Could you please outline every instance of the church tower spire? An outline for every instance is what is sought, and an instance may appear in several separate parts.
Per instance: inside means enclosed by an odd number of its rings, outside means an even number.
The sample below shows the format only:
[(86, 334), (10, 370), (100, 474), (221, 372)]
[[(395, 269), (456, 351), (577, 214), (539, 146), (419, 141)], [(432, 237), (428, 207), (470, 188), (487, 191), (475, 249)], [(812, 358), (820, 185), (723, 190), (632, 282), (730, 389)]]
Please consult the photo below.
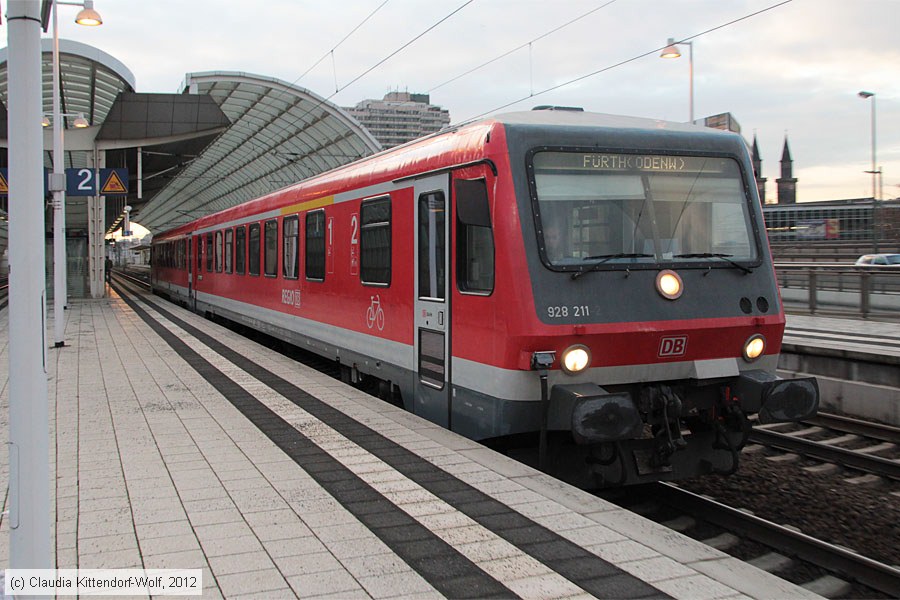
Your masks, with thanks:
[(781, 177), (776, 180), (778, 197), (778, 204), (796, 204), (796, 188), (797, 178), (793, 177), (793, 169), (791, 156), (788, 143), (787, 136), (785, 136), (783, 151), (781, 161)]
[(762, 177), (761, 158), (757, 141), (757, 135), (754, 133), (752, 148), (752, 162), (760, 203), (765, 205), (765, 185), (767, 178)]

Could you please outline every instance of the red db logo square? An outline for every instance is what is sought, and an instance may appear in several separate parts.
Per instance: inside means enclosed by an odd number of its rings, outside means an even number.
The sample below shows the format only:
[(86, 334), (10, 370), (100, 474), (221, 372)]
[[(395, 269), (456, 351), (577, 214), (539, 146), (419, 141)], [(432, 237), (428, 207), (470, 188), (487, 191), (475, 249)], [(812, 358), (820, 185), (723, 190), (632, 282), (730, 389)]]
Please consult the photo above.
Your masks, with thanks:
[(660, 358), (668, 357), (683, 356), (686, 352), (688, 338), (685, 334), (681, 336), (669, 336), (661, 338), (658, 354)]

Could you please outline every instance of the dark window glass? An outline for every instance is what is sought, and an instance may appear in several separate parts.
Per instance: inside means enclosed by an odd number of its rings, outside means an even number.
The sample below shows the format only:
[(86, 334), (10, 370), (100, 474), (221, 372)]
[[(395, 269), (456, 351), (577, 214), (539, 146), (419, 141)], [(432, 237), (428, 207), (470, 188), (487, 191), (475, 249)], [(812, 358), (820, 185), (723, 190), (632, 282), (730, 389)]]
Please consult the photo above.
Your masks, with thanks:
[(243, 274), (245, 270), (246, 254), (246, 228), (243, 226), (238, 226), (235, 231), (235, 272), (238, 274)]
[(221, 272), (223, 267), (223, 232), (218, 230), (215, 234), (215, 272)]
[(445, 199), (442, 191), (435, 191), (420, 195), (419, 199), (418, 292), (419, 298), (430, 298), (442, 301), (445, 297)]
[(265, 275), (273, 277), (277, 275), (277, 253), (278, 231), (277, 220), (270, 220), (265, 222), (264, 238), (265, 236), (264, 253)]
[(389, 285), (391, 281), (391, 203), (389, 197), (364, 201), (361, 206), (360, 257), (360, 278), (365, 283), (382, 284)]
[(297, 279), (299, 275), (299, 220), (297, 215), (285, 217), (283, 221), (283, 274), (286, 279)]
[(444, 333), (420, 329), (419, 334), (420, 349), (419, 356), (419, 377), (421, 382), (438, 389), (443, 389), (446, 378), (445, 374), (446, 370)]
[(226, 273), (232, 273), (233, 253), (233, 230), (228, 228), (225, 232), (225, 242), (224, 269)]
[(208, 233), (206, 237), (207, 258), (206, 259), (206, 270), (210, 273), (213, 269), (214, 252), (213, 241), (213, 233)]
[(325, 214), (323, 210), (307, 213), (306, 218), (306, 261), (305, 259), (306, 278), (316, 280), (324, 280), (325, 276), (326, 249), (325, 238)]
[(248, 253), (248, 274), (258, 276), (260, 273), (260, 224), (252, 224), (249, 226)]
[(474, 180), (456, 180), (455, 185), (457, 204), (457, 285), (460, 292), (489, 293), (493, 291), (494, 283), (494, 242), (490, 219), (490, 210), (486, 182), (484, 178)]
[(202, 236), (198, 236), (197, 239), (197, 264), (196, 264), (198, 272), (202, 271), (203, 267), (203, 240)]

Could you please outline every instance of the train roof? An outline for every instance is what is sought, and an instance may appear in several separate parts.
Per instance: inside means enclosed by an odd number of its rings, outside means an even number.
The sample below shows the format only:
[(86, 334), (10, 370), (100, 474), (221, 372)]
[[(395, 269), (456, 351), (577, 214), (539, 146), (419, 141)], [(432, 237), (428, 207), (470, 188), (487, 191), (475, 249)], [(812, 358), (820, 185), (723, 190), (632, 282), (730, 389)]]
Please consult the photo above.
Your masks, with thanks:
[(618, 129), (664, 130), (676, 132), (683, 132), (728, 133), (721, 130), (707, 128), (703, 126), (686, 123), (646, 118), (590, 112), (580, 110), (547, 108), (549, 109), (505, 113), (494, 116), (489, 119), (508, 125), (528, 125), (541, 126), (545, 125)]

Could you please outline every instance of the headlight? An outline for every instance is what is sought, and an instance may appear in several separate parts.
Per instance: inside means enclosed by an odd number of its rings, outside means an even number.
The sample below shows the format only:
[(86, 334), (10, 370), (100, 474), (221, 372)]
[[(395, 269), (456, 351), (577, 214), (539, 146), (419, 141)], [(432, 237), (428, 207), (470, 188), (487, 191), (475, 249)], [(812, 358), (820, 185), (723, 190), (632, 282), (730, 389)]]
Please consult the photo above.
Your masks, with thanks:
[(589, 366), (591, 361), (591, 356), (590, 351), (585, 345), (575, 345), (566, 349), (562, 354), (561, 366), (565, 372), (572, 374), (580, 372)]
[(757, 359), (764, 353), (766, 345), (765, 338), (759, 334), (753, 334), (745, 343), (743, 349), (743, 357), (746, 361), (751, 362)]
[(680, 297), (683, 291), (683, 283), (681, 278), (675, 271), (669, 270), (663, 270), (658, 273), (656, 279), (656, 289), (660, 295), (669, 300), (674, 300)]

